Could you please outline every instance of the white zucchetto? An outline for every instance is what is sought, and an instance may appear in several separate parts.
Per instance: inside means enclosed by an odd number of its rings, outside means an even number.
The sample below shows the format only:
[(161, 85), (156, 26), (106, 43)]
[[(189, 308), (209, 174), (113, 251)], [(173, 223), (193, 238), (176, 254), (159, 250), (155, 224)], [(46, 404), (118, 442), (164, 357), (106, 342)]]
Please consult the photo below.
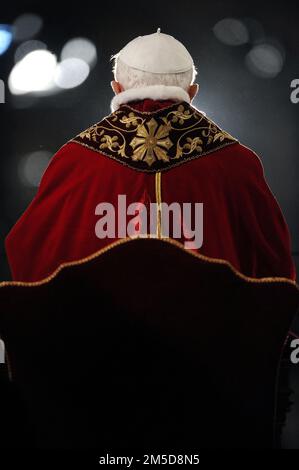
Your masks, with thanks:
[(157, 32), (152, 34), (138, 37), (129, 42), (119, 53), (118, 58), (128, 66), (141, 71), (163, 74), (185, 72), (193, 68), (194, 64), (191, 56), (183, 44), (171, 36), (160, 32), (160, 27)]

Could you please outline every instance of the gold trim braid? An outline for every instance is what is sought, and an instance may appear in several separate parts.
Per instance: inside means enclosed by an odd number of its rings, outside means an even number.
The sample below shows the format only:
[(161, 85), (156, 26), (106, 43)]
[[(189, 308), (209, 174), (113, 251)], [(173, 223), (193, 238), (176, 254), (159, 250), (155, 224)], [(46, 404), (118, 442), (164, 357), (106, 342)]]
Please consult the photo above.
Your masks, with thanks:
[(139, 111), (127, 105), (122, 105), (119, 109), (81, 133), (69, 142), (77, 143), (134, 169), (145, 172), (152, 172), (163, 171), (186, 162), (214, 152), (224, 147), (238, 142), (235, 138), (221, 129), (212, 121), (187, 102), (183, 101), (150, 113)]
[(156, 195), (157, 211), (157, 238), (162, 238), (162, 208), (161, 203), (162, 205), (161, 185), (161, 172), (157, 172), (155, 175), (155, 191)]
[[(5, 281), (0, 283), (0, 288), (7, 287), (21, 286), (22, 287), (34, 287), (46, 284), (56, 277), (64, 268), (81, 265), (95, 259), (118, 246), (138, 240), (144, 240), (144, 237), (135, 236), (133, 237), (120, 239), (101, 249), (93, 254), (81, 259), (69, 262), (62, 263), (51, 275), (39, 281), (30, 282), (18, 281)], [(222, 265), (226, 265), (236, 276), (247, 282), (259, 284), (262, 283), (285, 283), (295, 286), (299, 292), (299, 286), (294, 280), (283, 277), (271, 277), (257, 278), (246, 276), (231, 265), (231, 263), (223, 259), (211, 258), (191, 250), (186, 250), (183, 244), (171, 238), (163, 238), (159, 241), (173, 245), (185, 252), (188, 256), (192, 256), (207, 263)]]

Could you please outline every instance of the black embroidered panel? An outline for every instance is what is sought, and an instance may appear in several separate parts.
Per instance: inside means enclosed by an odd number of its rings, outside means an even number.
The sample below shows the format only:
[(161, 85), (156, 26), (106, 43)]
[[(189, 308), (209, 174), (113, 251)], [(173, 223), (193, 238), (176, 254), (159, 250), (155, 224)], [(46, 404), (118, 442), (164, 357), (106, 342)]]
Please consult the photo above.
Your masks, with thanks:
[(199, 157), (203, 156), (216, 150), (237, 142), (235, 138), (219, 128), (216, 124), (186, 102), (182, 101), (154, 112), (141, 112), (125, 104), (101, 121), (82, 132), (72, 140), (93, 150), (116, 160), (134, 169), (149, 172), (162, 171)]

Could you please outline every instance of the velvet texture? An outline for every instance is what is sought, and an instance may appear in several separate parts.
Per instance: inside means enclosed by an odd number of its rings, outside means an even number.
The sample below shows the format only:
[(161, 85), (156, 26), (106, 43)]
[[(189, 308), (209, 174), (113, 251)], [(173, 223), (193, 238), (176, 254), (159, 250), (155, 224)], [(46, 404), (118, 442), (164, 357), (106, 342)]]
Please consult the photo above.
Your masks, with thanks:
[[(13, 228), (6, 239), (7, 254), (14, 280), (35, 281), (50, 275), (60, 264), (81, 259), (94, 253), (115, 240), (118, 236), (114, 238), (98, 239), (95, 233), (95, 226), (99, 218), (95, 213), (96, 206), (102, 202), (108, 202), (117, 207), (119, 193), (127, 196), (127, 205), (133, 202), (140, 202), (148, 206), (150, 202), (156, 202), (155, 174), (135, 170), (74, 142), (69, 142), (55, 154), (43, 177), (36, 196), (26, 211)], [(161, 173), (161, 191), (162, 201), (168, 203), (176, 202), (203, 203), (204, 220), (203, 227), (204, 233), (203, 244), (199, 252), (209, 257), (223, 259), (232, 264), (234, 268), (251, 277), (280, 277), (295, 278), (295, 271), (290, 252), (290, 239), (287, 226), (278, 204), (265, 181), (261, 162), (254, 152), (238, 143), (229, 146)], [(159, 102), (147, 99), (140, 102), (130, 103), (136, 109), (149, 112), (172, 103), (168, 100)]]
[(237, 140), (219, 127), (202, 113), (188, 103), (182, 101), (152, 112), (141, 112), (124, 103), (118, 110), (79, 134), (71, 140), (138, 171), (153, 172), (165, 171), (194, 159), (201, 158), (229, 145), (236, 144)]
[(273, 434), (279, 433), (283, 407), (276, 408), (279, 378), (278, 369), (287, 332), (298, 307), (299, 289), (289, 281), (248, 281), (238, 276), (225, 264), (212, 262), (193, 256), (172, 242), (139, 239), (123, 242), (89, 261), (63, 269), (51, 281), (32, 286), (2, 285), (0, 292), (0, 334), (5, 342), (14, 386), (20, 394), (25, 409), (21, 416), (12, 402), (12, 397), (1, 411), (2, 429), (6, 429), (3, 417), (9, 409), (8, 423), (16, 415), (20, 417), (10, 442), (13, 447), (18, 432), (21, 445), (42, 448), (92, 448), (122, 456), (125, 449), (162, 453), (197, 452), (202, 449), (271, 448), (278, 446)]

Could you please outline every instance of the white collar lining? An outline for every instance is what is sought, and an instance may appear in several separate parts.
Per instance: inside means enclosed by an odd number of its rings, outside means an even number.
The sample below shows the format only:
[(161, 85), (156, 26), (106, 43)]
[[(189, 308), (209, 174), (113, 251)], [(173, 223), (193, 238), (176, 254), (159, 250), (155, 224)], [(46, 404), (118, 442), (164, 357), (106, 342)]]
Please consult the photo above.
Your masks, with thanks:
[(170, 99), (177, 101), (185, 101), (190, 103), (190, 97), (188, 93), (183, 89), (179, 87), (175, 86), (157, 85), (151, 85), (151, 86), (129, 89), (122, 92), (114, 96), (111, 102), (111, 111), (113, 112), (119, 109), (120, 105), (125, 104), (131, 101), (142, 100), (147, 98), (155, 100), (165, 100)]

